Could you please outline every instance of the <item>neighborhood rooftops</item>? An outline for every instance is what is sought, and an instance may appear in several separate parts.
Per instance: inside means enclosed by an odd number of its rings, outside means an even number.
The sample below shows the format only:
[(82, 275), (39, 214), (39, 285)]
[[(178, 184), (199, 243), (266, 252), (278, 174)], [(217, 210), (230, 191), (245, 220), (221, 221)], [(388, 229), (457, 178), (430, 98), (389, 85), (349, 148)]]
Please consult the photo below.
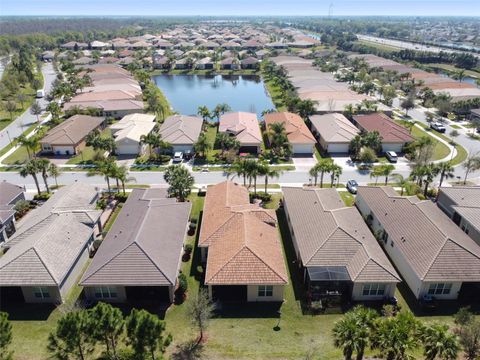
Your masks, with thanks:
[(303, 266), (308, 267), (344, 267), (351, 281), (360, 282), (399, 282), (400, 278), (373, 236), (358, 211), (352, 207), (346, 207), (335, 189), (323, 189), (289, 188), (282, 188), (284, 194), (286, 207), (298, 248)]
[(363, 200), (376, 217), (418, 277), (425, 281), (480, 281), (480, 247), (459, 228), (434, 204), (430, 200), (421, 201), (416, 196), (406, 197), (399, 196), (391, 187), (359, 187), (358, 194)]
[(289, 142), (292, 143), (315, 144), (316, 140), (306, 125), (302, 118), (298, 115), (293, 113), (287, 112), (276, 112), (274, 113), (265, 114), (264, 118), (266, 126), (272, 123), (284, 123), (286, 132)]
[(101, 211), (95, 209), (95, 202), (97, 198), (97, 190), (92, 186), (81, 183), (75, 183), (61, 188), (42, 206), (32, 211), (18, 223), (17, 232), (3, 246), (10, 249), (0, 258), (0, 285), (7, 286), (35, 285), (40, 286), (61, 285), (78, 256), (83, 250), (94, 232), (94, 226), (100, 217)]
[(208, 248), (207, 268), (206, 272), (205, 283), (210, 285), (233, 284), (284, 284), (288, 282), (282, 251), (277, 229), (275, 212), (250, 203), (247, 189), (230, 181), (226, 181), (209, 187), (206, 196), (200, 237), (199, 246)]
[(47, 132), (46, 136), (41, 139), (41, 143), (45, 143), (53, 145), (77, 145), (92, 131), (96, 129), (105, 121), (105, 117), (96, 117), (84, 115), (74, 115)]
[(220, 117), (219, 126), (219, 132), (229, 132), (235, 135), (240, 142), (241, 143), (262, 143), (262, 138), (257, 117), (257, 115), (253, 113), (243, 112), (230, 112), (224, 114)]
[(203, 121), (201, 118), (194, 116), (174, 115), (166, 118), (162, 124), (159, 131), (163, 140), (171, 144), (192, 144), (196, 142), (201, 132)]
[(414, 140), (407, 129), (396, 123), (386, 115), (382, 113), (371, 113), (373, 114), (358, 115), (354, 115), (353, 118), (356, 124), (362, 129), (369, 132), (374, 131), (378, 131), (383, 140), (381, 142), (392, 143), (401, 143), (410, 142)]
[(118, 217), (102, 243), (91, 264), (80, 281), (81, 285), (127, 285), (136, 286), (147, 285), (175, 285), (180, 262), (180, 258), (187, 227), (191, 206), (189, 202), (178, 202), (172, 198), (166, 198), (166, 191), (162, 189), (134, 189), (128, 199)]

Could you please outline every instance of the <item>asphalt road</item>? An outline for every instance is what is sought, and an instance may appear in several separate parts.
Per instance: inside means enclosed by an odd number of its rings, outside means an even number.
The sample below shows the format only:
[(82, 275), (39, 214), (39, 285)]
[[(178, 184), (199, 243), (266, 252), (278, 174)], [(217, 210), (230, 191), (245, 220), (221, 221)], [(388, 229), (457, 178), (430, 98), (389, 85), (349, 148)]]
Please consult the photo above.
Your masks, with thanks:
[[(30, 113), (30, 107), (24, 113), (16, 118), (13, 122), (0, 132), (0, 149), (2, 149), (9, 144), (11, 140), (20, 135), (30, 126), (37, 121), (36, 116)], [(56, 74), (51, 63), (47, 63), (43, 65), (42, 71), (44, 78), (44, 90), (46, 94), (51, 90), (52, 84), (56, 77)], [(38, 101), (44, 110), (47, 105), (48, 105), (48, 101), (44, 98), (38, 99)]]

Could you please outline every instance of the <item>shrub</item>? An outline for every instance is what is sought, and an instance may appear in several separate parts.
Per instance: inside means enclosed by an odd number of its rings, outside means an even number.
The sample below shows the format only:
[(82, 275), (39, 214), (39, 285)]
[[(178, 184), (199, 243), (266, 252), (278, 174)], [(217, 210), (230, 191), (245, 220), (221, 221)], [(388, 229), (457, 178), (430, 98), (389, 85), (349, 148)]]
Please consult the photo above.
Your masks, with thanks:
[(185, 253), (189, 255), (192, 253), (193, 247), (191, 244), (186, 244), (184, 248)]
[(257, 192), (256, 194), (252, 193), (248, 194), (250, 195), (250, 202), (252, 202), (256, 199), (260, 199), (263, 202), (267, 202), (271, 201), (271, 194), (263, 192)]
[(114, 199), (122, 203), (123, 203), (127, 200), (128, 196), (128, 194), (118, 193), (117, 192), (114, 196)]
[(107, 200), (104, 198), (102, 198), (98, 200), (97, 203), (96, 207), (99, 209), (104, 210), (106, 208), (107, 204)]
[(184, 273), (180, 273), (178, 278), (179, 282), (178, 290), (180, 294), (184, 294), (187, 292), (188, 288), (188, 283), (187, 278)]
[(51, 195), (52, 194), (45, 192), (40, 193), (42, 194), (37, 194), (34, 196), (34, 200), (41, 201), (45, 201), (49, 199)]

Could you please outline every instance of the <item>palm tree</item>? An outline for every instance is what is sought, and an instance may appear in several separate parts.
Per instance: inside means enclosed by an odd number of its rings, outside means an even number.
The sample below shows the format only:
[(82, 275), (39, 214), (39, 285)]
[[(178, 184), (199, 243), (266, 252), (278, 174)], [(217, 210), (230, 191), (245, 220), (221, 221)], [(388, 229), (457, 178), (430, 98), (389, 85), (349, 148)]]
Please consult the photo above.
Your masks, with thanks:
[(42, 158), (38, 158), (40, 159), (36, 159), (37, 165), (43, 179), (47, 193), (50, 193), (50, 191), (47, 179), (48, 177), (48, 172), (50, 164), (50, 162), (48, 159)]
[(133, 177), (127, 175), (129, 175), (128, 169), (126, 165), (120, 165), (122, 166), (117, 166), (115, 169), (115, 178), (121, 182), (123, 194), (124, 196), (126, 193), (125, 188), (125, 184), (129, 182), (133, 182), (137, 180)]
[(386, 184), (387, 186), (389, 177), (395, 169), (395, 166), (390, 164), (385, 164), (387, 165), (383, 165), (382, 168), (381, 175), (385, 176), (385, 186)]
[(318, 168), (320, 175), (320, 187), (323, 188), (323, 184), (324, 174), (330, 172), (332, 169), (332, 167), (334, 164), (333, 160), (330, 158), (326, 158), (324, 159), (320, 159), (320, 161), (315, 165), (319, 167)]
[(275, 155), (279, 156), (285, 152), (288, 153), (288, 151), (291, 147), (286, 133), (285, 124), (280, 122), (269, 123), (269, 132), (270, 144)]
[(319, 172), (318, 164), (315, 164), (309, 171), (309, 175), (314, 178), (314, 186), (317, 186), (317, 183)]
[(229, 169), (230, 174), (231, 173), (236, 173), (239, 177), (243, 176), (243, 185), (246, 186), (247, 168), (245, 159), (241, 159), (236, 161), (235, 161)]
[(334, 186), (335, 178), (337, 181), (337, 186), (341, 173), (342, 175), (342, 168), (340, 165), (334, 164), (331, 167), (330, 171), (331, 179), (331, 185), (332, 189)]
[(374, 166), (371, 171), (369, 176), (371, 177), (369, 178), (375, 178), (375, 184), (376, 186), (378, 182), (378, 178), (382, 175), (383, 165), (376, 165), (378, 166)]
[(355, 158), (356, 159), (357, 159), (363, 146), (363, 140), (361, 136), (360, 135), (356, 135), (350, 142), (349, 147), (350, 150), (353, 154)]
[(144, 144), (148, 146), (148, 150), (149, 156), (150, 158), (152, 155), (152, 150), (155, 148), (159, 147), (161, 142), (161, 135), (155, 132), (151, 132), (149, 133), (141, 136), (140, 139), (140, 144), (142, 145)]
[(207, 137), (205, 133), (201, 133), (198, 138), (193, 147), (195, 152), (201, 155), (201, 157), (206, 157), (208, 152), (208, 151), (212, 149), (212, 146)]
[(16, 138), (18, 144), (25, 147), (27, 151), (28, 157), (30, 160), (32, 157), (32, 153), (34, 158), (36, 157), (36, 151), (38, 147), (39, 141), (37, 137), (33, 135), (33, 136), (28, 137), (23, 134), (22, 134)]
[(115, 158), (109, 158), (102, 160), (98, 161), (95, 163), (95, 167), (89, 169), (87, 175), (87, 176), (91, 176), (100, 175), (104, 176), (105, 180), (107, 184), (107, 188), (109, 193), (111, 192), (110, 179), (112, 175), (114, 168), (115, 162)]
[(445, 178), (453, 178), (454, 176), (454, 168), (450, 160), (445, 162), (441, 162), (437, 164), (438, 169), (440, 173), (440, 177), (439, 188), (441, 187)]
[(313, 115), (316, 111), (316, 110), (315, 106), (317, 102), (309, 99), (304, 99), (306, 100), (300, 100), (298, 104), (297, 105), (297, 110), (299, 114), (303, 119), (308, 120), (310, 115)]
[(281, 171), (277, 170), (274, 168), (270, 166), (265, 162), (262, 162), (258, 164), (258, 174), (264, 176), (265, 184), (265, 193), (267, 193), (268, 183), (269, 178), (279, 178), (281, 174)]
[(206, 122), (208, 118), (212, 117), (211, 116), (210, 112), (208, 108), (209, 107), (203, 106), (199, 106), (198, 109), (197, 114), (202, 117), (203, 121)]
[(58, 184), (57, 179), (61, 174), (61, 173), (57, 165), (53, 163), (52, 162), (49, 166), (48, 171), (49, 176), (53, 177), (54, 178), (56, 187), (58, 188)]
[(40, 196), (41, 192), (38, 180), (37, 173), (40, 171), (37, 163), (36, 159), (31, 159), (24, 164), (20, 170), (19, 174), (24, 178), (30, 175), (34, 180), (37, 190), (38, 195)]
[(463, 167), (465, 170), (464, 185), (466, 185), (467, 180), (469, 173), (473, 172), (480, 169), (480, 156), (478, 154), (470, 155), (463, 164)]
[(448, 326), (441, 324), (431, 324), (423, 327), (420, 332), (420, 338), (424, 348), (424, 355), (426, 360), (433, 360), (437, 359), (450, 360), (456, 360), (460, 349), (459, 341), (456, 335), (448, 331)]
[(462, 69), (460, 70), (455, 74), (455, 78), (460, 82), (462, 82), (465, 78), (466, 77), (465, 70)]
[(401, 194), (399, 195), (403, 196), (405, 188), (409, 182), (408, 178), (403, 177), (401, 174), (392, 174), (392, 178), (393, 176), (396, 180), (396, 185), (401, 188)]
[(433, 181), (440, 171), (436, 164), (430, 163), (430, 164), (423, 166), (422, 167), (422, 171), (424, 178), (423, 180), (424, 184), (424, 196), (427, 197), (428, 189), (428, 187)]

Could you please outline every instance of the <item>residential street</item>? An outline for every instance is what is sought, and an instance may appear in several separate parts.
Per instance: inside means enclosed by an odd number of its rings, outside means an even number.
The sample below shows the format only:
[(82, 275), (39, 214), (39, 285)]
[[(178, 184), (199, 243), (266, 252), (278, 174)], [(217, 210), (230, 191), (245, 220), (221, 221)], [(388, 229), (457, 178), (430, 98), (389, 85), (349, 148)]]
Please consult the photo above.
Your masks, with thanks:
[[(23, 114), (19, 116), (8, 126), (0, 132), (0, 149), (2, 149), (9, 144), (9, 142), (15, 138), (23, 133), (29, 126), (37, 121), (36, 116), (30, 113), (30, 108), (28, 108)], [(44, 78), (44, 90), (47, 95), (51, 88), (52, 84), (56, 77), (56, 74), (51, 63), (47, 63), (43, 65), (42, 71)], [(43, 109), (47, 106), (48, 102), (45, 98), (39, 99), (38, 100)]]

